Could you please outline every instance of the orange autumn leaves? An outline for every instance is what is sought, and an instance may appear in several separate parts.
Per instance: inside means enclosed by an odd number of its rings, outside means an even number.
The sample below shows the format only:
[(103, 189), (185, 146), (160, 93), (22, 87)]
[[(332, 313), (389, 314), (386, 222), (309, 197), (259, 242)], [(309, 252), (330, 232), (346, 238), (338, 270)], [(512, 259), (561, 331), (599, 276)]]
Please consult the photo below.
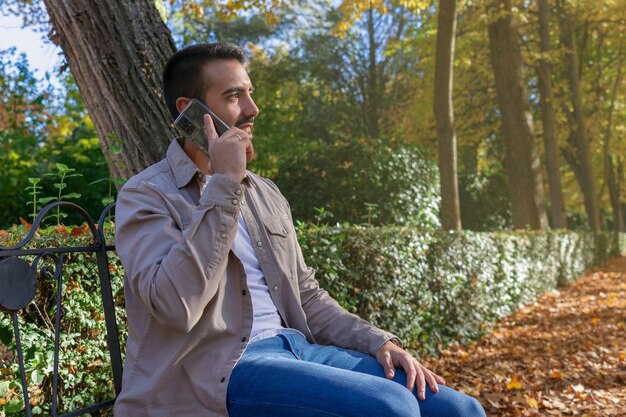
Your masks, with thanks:
[(617, 258), (597, 268), (576, 282), (559, 290), (546, 294), (534, 304), (523, 309), (499, 323), (493, 332), (467, 347), (455, 346), (445, 351), (439, 359), (424, 362), (445, 375), (450, 386), (477, 397), (485, 408), (489, 416), (603, 416), (626, 416), (626, 301), (626, 258)]

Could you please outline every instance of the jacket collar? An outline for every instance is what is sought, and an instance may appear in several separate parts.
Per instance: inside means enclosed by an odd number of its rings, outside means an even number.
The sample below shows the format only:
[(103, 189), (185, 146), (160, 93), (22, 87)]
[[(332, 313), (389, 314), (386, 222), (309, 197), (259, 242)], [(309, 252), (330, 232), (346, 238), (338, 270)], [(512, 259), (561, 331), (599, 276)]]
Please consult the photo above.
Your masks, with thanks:
[(175, 179), (177, 187), (180, 189), (188, 185), (191, 181), (193, 179), (200, 175), (205, 177), (184, 151), (177, 139), (173, 139), (169, 146), (166, 154), (166, 158), (169, 164)]

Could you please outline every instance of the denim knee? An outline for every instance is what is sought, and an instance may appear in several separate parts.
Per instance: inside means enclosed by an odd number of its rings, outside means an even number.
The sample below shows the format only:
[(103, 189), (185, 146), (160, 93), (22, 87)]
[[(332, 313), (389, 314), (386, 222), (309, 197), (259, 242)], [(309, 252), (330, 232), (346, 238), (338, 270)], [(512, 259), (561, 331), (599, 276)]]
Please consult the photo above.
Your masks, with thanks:
[(460, 416), (475, 417), (486, 417), (486, 414), (481, 404), (476, 398), (468, 396), (468, 403)]
[(364, 402), (364, 406), (369, 403), (368, 410), (364, 410), (364, 415), (380, 417), (380, 416), (391, 417), (420, 417), (419, 406), (415, 395), (404, 386), (396, 383), (386, 383), (378, 389), (373, 390), (368, 402)]
[(460, 394), (454, 402), (448, 403), (445, 415), (447, 417), (486, 417), (486, 414), (482, 406), (478, 400), (473, 397), (464, 394)]

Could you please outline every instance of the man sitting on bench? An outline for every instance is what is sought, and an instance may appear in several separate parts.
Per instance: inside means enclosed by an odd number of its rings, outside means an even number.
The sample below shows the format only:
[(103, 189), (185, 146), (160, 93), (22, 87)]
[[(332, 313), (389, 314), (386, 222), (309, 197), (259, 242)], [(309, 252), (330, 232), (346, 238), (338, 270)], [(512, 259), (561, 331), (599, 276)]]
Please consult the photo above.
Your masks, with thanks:
[(254, 89), (244, 66), (246, 59), (242, 49), (228, 43), (191, 45), (172, 55), (163, 73), (163, 95), (174, 119), (192, 98), (198, 98), (231, 127), (219, 137), (209, 115), (204, 117), (208, 154), (189, 140), (173, 140), (164, 159), (130, 179), (119, 193), (116, 212), (116, 248), (126, 271), (125, 292), (129, 330), (122, 390), (115, 404), (116, 417), (254, 416), (289, 417), (330, 416), (441, 416), (473, 417), (486, 415), (476, 399), (446, 387), (442, 378), (429, 370), (403, 349), (399, 339), (346, 311), (319, 286), (312, 269), (306, 266), (295, 233), (288, 203), (272, 182), (245, 170), (254, 156), (253, 125), (259, 111), (252, 97)]

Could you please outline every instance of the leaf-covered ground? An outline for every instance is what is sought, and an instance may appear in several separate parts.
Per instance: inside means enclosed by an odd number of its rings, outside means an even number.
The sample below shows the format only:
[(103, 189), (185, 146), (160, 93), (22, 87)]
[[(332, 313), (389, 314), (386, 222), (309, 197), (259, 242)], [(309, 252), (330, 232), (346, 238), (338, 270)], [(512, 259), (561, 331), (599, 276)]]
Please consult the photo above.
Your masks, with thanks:
[(574, 283), (544, 295), (534, 304), (523, 309), (499, 323), (492, 332), (479, 341), (467, 346), (455, 346), (447, 350), (436, 360), (424, 360), (426, 364), (446, 377), (448, 385), (479, 398), (489, 416), (626, 416), (626, 257), (621, 257), (595, 268)]

